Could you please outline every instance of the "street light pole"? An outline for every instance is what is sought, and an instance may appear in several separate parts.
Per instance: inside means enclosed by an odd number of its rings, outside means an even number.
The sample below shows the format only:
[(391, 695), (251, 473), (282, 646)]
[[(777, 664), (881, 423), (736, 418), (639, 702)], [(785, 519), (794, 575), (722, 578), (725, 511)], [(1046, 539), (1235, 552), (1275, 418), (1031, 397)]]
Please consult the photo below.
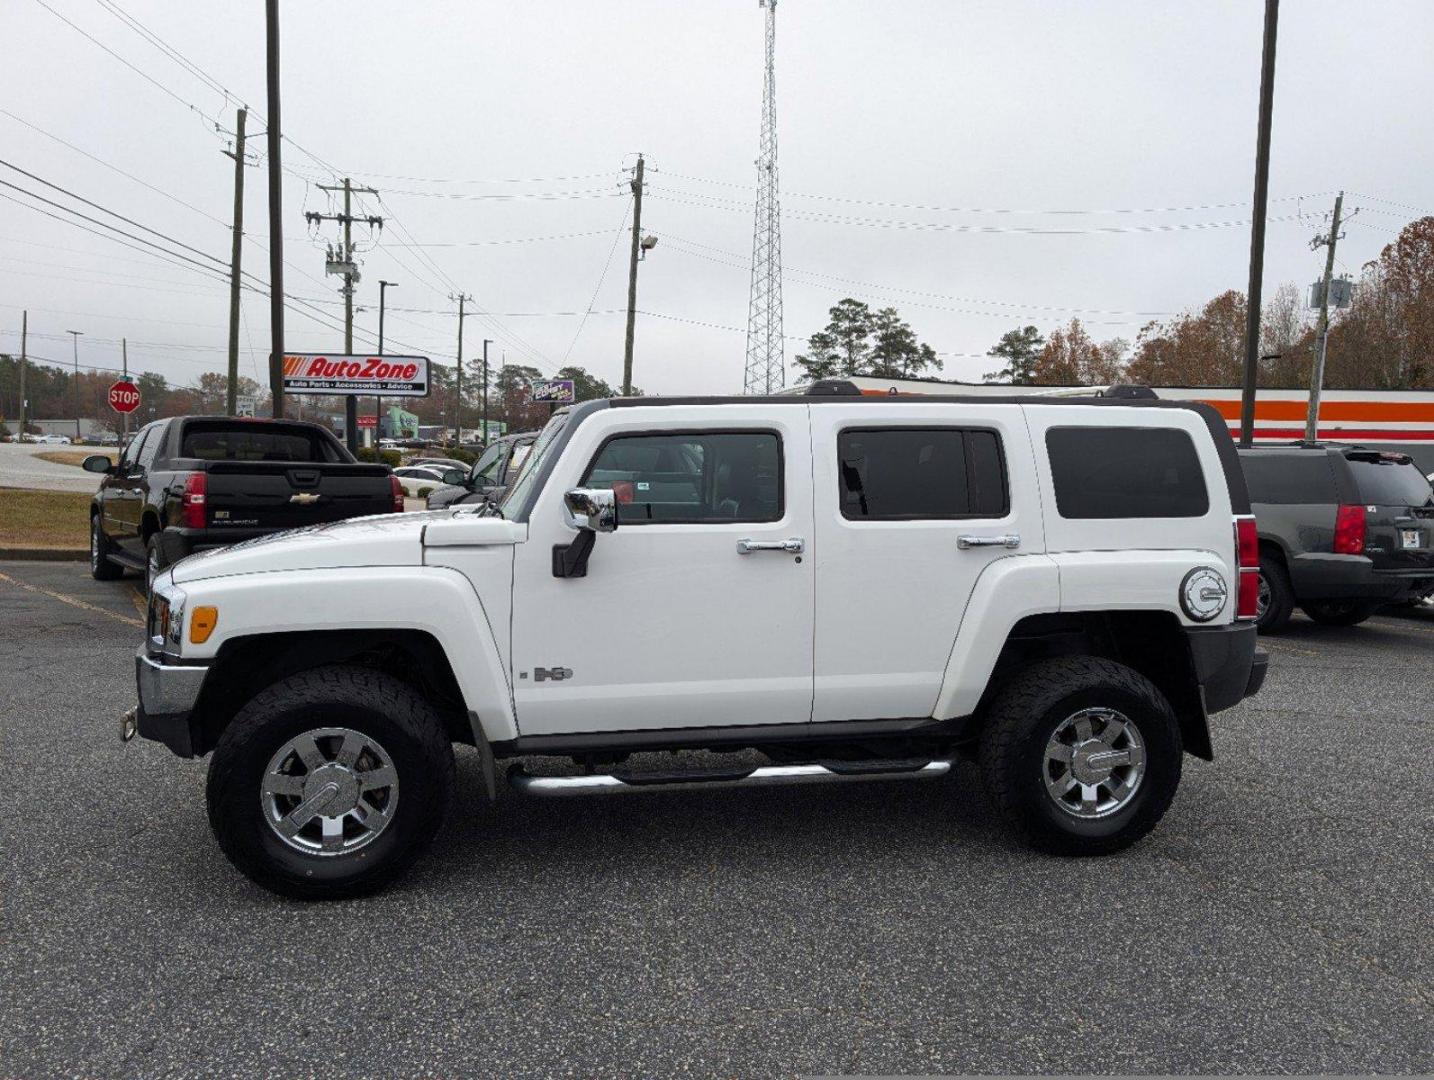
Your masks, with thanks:
[(489, 440), (488, 427), (488, 398), (489, 382), (488, 347), (494, 342), (490, 339), (483, 339), (482, 373), (482, 435), (480, 441), (486, 446)]
[[(384, 338), (385, 294), (388, 287), (395, 287), (398, 283), (384, 280), (379, 280), (380, 296), (377, 355), (383, 356), (385, 351)], [(378, 441), (381, 434), (381, 417), (382, 399), (376, 396), (375, 401), (375, 414), (374, 445), (376, 450)]]
[(76, 443), (80, 440), (79, 394), (77, 341), (82, 332), (74, 330), (65, 331), (72, 335), (74, 369), (72, 391), (72, 405), (75, 417), (75, 433)]

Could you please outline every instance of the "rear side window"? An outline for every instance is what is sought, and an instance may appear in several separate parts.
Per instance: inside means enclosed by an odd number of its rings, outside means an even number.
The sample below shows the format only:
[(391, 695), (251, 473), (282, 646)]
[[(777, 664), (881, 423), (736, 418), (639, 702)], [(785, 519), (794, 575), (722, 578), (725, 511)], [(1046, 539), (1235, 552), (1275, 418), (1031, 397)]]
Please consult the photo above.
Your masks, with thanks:
[(1202, 517), (1209, 511), (1209, 498), (1195, 445), (1187, 431), (1171, 428), (1102, 427), (1063, 427), (1048, 430), (1046, 440), (1059, 516), (1070, 519), (1171, 518)]
[(318, 433), (306, 429), (281, 427), (259, 423), (224, 424), (199, 422), (185, 425), (180, 457), (216, 461), (333, 462), (341, 460), (333, 446)]
[(846, 430), (838, 438), (840, 508), (843, 516), (851, 520), (945, 519), (1004, 516), (1009, 506), (1000, 438), (993, 431), (946, 428), (904, 428)]
[(1431, 484), (1408, 457), (1401, 455), (1396, 457), (1351, 455), (1346, 457), (1362, 503), (1385, 506), (1421, 507), (1431, 504)]
[(1327, 452), (1284, 453), (1255, 450), (1239, 455), (1251, 502), (1282, 505), (1305, 504), (1333, 504), (1338, 502), (1334, 475)]
[(699, 432), (618, 436), (605, 443), (590, 466), (582, 485), (614, 490), (619, 524), (670, 523), (766, 522), (779, 520), (783, 514), (781, 449), (779, 437), (773, 432)]

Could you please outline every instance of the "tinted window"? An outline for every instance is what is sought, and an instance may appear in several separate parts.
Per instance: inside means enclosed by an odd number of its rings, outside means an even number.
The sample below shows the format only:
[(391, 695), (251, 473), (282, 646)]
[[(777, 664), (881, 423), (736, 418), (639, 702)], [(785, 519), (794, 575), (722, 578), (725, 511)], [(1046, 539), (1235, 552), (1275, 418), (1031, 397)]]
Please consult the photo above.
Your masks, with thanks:
[(619, 524), (776, 521), (782, 516), (781, 452), (778, 436), (768, 432), (706, 432), (698, 433), (620, 436), (609, 440), (598, 453), (583, 482), (584, 486), (610, 488), (616, 493)]
[(895, 428), (891, 429), (847, 429), (838, 438), (840, 508), (844, 517), (855, 520), (940, 519), (1004, 515), (1008, 506), (1000, 441), (994, 432), (953, 429)]
[(1251, 502), (1273, 504), (1332, 504), (1339, 501), (1336, 493), (1334, 476), (1327, 452), (1281, 453), (1257, 450), (1239, 455)]
[(164, 441), (165, 429), (163, 425), (154, 425), (150, 429), (142, 447), (139, 449), (137, 459), (139, 466), (145, 469), (151, 469)]
[(184, 428), (182, 450), (178, 457), (228, 461), (331, 462), (340, 460), (333, 447), (317, 432), (300, 428), (281, 427), (259, 423), (226, 424), (222, 423), (192, 422)]
[(1198, 517), (1208, 513), (1209, 499), (1197, 453), (1189, 434), (1180, 429), (1115, 427), (1067, 427), (1049, 429), (1046, 438), (1058, 511), (1066, 519), (1163, 518)]
[(1361, 502), (1374, 505), (1416, 507), (1431, 503), (1431, 489), (1429, 481), (1409, 459), (1400, 455), (1398, 459), (1348, 456), (1349, 466), (1354, 477)]
[(135, 462), (147, 435), (152, 430), (152, 426), (143, 429), (134, 436), (125, 447), (120, 458), (120, 464), (127, 466)]

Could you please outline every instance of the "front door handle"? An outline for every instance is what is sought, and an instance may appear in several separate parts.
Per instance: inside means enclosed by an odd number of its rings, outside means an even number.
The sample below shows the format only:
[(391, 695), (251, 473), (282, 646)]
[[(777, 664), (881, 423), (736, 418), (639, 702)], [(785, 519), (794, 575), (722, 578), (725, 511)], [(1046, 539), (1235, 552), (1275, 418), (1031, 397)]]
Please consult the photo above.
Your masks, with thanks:
[(1017, 549), (1020, 544), (1020, 538), (1018, 534), (1011, 534), (999, 536), (987, 537), (966, 534), (962, 534), (957, 537), (958, 549), (963, 550), (981, 547), (1004, 547), (1008, 549)]
[(805, 543), (803, 538), (794, 538), (776, 541), (756, 541), (748, 539), (741, 539), (737, 541), (737, 551), (741, 554), (747, 554), (758, 551), (777, 551), (795, 554), (801, 554), (804, 550)]

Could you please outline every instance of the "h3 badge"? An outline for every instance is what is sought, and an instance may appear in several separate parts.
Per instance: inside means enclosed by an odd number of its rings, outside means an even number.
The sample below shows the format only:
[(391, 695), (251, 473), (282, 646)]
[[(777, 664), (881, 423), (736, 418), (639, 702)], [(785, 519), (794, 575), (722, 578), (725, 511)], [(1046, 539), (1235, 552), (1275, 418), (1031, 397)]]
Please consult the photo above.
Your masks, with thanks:
[(538, 683), (546, 681), (560, 681), (571, 678), (573, 674), (572, 670), (565, 667), (555, 667), (551, 668), (535, 667), (534, 672), (534, 681)]

